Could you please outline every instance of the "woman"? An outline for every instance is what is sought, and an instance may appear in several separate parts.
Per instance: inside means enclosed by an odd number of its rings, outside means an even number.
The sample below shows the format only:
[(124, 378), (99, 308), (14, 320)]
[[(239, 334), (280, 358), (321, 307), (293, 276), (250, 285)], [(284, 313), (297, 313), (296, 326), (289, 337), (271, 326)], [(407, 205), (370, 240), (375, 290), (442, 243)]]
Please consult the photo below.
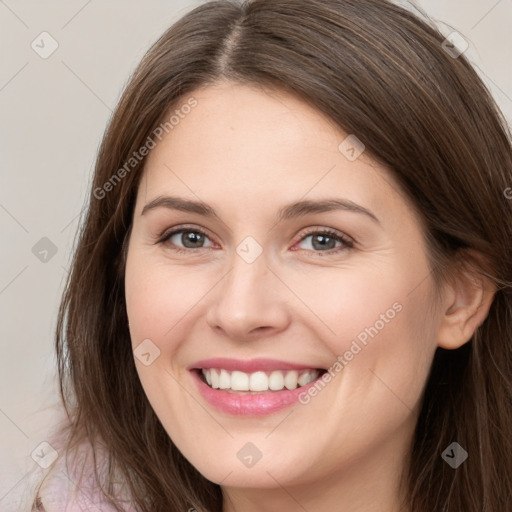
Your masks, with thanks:
[[(503, 512), (512, 504), (511, 338), (512, 228), (512, 155), (509, 129), (490, 95), (463, 55), (452, 52), (435, 29), (400, 7), (381, 0), (254, 0), (243, 4), (229, 0), (203, 4), (179, 20), (150, 49), (127, 86), (107, 130), (98, 157), (89, 204), (59, 315), (57, 342), (62, 395), (70, 420), (52, 440), (60, 455), (35, 500), (46, 511), (59, 508), (50, 500), (64, 498), (81, 507), (93, 503), (102, 510), (179, 511), (223, 511), (290, 510)], [(74, 497), (59, 495), (57, 469), (80, 489)]]

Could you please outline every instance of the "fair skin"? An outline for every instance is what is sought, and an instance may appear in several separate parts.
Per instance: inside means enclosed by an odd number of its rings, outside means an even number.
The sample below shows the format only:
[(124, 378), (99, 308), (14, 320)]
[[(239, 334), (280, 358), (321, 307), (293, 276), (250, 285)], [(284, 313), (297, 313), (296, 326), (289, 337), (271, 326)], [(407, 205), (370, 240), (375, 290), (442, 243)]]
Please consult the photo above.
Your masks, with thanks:
[[(400, 499), (399, 476), (409, 451), (421, 396), (436, 347), (454, 349), (467, 342), (487, 315), (493, 294), (479, 282), (467, 279), (443, 288), (442, 301), (434, 303), (434, 288), (419, 220), (388, 170), (364, 153), (352, 162), (337, 148), (348, 135), (315, 109), (287, 93), (221, 82), (193, 93), (199, 104), (149, 154), (138, 191), (126, 265), (126, 300), (133, 348), (148, 338), (160, 349), (160, 356), (148, 367), (135, 360), (145, 393), (168, 434), (183, 454), (206, 478), (223, 486), (224, 512), (342, 510), (346, 512), (398, 512)], [(187, 367), (204, 358), (225, 357), (247, 360), (262, 357), (328, 369), (365, 328), (377, 325), (378, 331), (326, 386), (306, 404), (296, 403), (276, 412), (259, 416), (235, 415), (220, 411), (204, 399)], [(345, 198), (371, 211), (378, 221), (358, 212), (340, 210), (313, 213), (277, 221), (279, 209), (294, 201)], [(218, 215), (210, 217), (160, 206), (141, 212), (155, 198), (172, 195), (209, 204)], [(250, 264), (237, 253), (237, 246), (248, 236), (255, 238), (263, 252)], [(190, 244), (181, 233), (160, 244), (160, 236), (186, 224), (187, 234), (205, 231), (203, 243)], [(344, 234), (355, 242), (351, 249), (338, 240), (322, 250), (320, 231), (327, 229)], [(261, 452), (261, 459), (248, 468), (236, 454), (249, 442)], [(383, 324), (376, 321), (397, 302), (402, 308)]]

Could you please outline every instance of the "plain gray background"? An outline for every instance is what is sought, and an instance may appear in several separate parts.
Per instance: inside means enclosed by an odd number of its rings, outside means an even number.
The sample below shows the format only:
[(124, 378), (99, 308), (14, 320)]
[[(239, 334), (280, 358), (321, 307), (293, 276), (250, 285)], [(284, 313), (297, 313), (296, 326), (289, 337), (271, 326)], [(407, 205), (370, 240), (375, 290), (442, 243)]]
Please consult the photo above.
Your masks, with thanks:
[[(31, 1), (0, 0), (0, 130), (1, 177), (0, 188), (0, 225), (2, 240), (0, 275), (1, 346), (0, 367), (0, 511), (29, 510), (18, 502), (22, 493), (29, 493), (34, 471), (45, 472), (30, 458), (58, 417), (58, 400), (53, 336), (58, 305), (69, 263), (71, 249), (89, 184), (98, 146), (109, 117), (130, 74), (151, 43), (172, 23), (201, 1), (115, 1), (111, 0)], [(470, 43), (466, 54), (495, 96), (510, 124), (512, 117), (512, 0), (422, 0), (414, 3), (432, 16), (445, 36), (456, 30)], [(59, 46), (47, 59), (40, 54), (51, 49), (52, 40), (41, 32), (48, 32)]]

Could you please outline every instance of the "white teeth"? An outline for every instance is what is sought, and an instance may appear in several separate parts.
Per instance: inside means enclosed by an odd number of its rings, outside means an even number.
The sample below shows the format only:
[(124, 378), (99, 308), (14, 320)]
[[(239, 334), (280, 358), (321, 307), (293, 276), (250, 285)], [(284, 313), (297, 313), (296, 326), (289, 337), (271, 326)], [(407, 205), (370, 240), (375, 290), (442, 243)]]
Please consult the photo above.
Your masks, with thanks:
[(297, 371), (298, 370), (263, 372), (265, 371), (259, 371), (249, 374), (239, 371), (230, 371), (223, 369), (201, 369), (206, 381), (212, 388), (217, 389), (240, 391), (252, 391), (259, 392), (271, 390), (272, 391), (279, 391), (285, 389), (292, 390), (298, 387), (304, 386), (315, 380), (321, 373), (317, 370), (313, 369)]
[(298, 380), (298, 384), (299, 386), (303, 386), (307, 384), (316, 378), (316, 376), (312, 378), (311, 379), (311, 375), (310, 371), (306, 371), (299, 376)]
[(298, 372), (295, 370), (294, 370), (287, 372), (287, 373), (284, 378), (284, 384), (287, 389), (291, 390), (296, 389), (296, 388), (298, 384)]
[(282, 390), (284, 386), (284, 379), (283, 372), (279, 371), (274, 371), (270, 374), (269, 381), (269, 386), (268, 386), (270, 390)]
[(226, 370), (222, 369), (220, 371), (219, 381), (218, 384), (220, 389), (229, 389), (231, 386), (231, 379), (229, 374)]
[(212, 369), (211, 372), (211, 386), (214, 388), (219, 388), (219, 374), (217, 370), (216, 369)]
[(249, 375), (245, 373), (238, 371), (233, 371), (231, 375), (231, 383), (230, 387), (232, 390), (243, 391), (249, 391)]
[(269, 379), (265, 373), (266, 372), (258, 371), (259, 372), (252, 373), (249, 378), (249, 389), (252, 391), (267, 391), (269, 386)]

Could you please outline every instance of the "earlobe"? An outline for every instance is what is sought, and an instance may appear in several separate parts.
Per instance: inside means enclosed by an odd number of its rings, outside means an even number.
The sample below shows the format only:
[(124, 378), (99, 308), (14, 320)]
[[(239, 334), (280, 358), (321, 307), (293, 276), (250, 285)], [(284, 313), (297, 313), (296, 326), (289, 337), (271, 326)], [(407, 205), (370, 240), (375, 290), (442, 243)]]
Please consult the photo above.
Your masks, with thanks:
[(470, 340), (477, 329), (487, 318), (496, 290), (490, 280), (481, 275), (477, 277), (472, 273), (468, 273), (457, 279), (455, 283), (447, 285), (444, 305), (437, 335), (437, 343), (439, 347), (447, 349), (457, 349)]

